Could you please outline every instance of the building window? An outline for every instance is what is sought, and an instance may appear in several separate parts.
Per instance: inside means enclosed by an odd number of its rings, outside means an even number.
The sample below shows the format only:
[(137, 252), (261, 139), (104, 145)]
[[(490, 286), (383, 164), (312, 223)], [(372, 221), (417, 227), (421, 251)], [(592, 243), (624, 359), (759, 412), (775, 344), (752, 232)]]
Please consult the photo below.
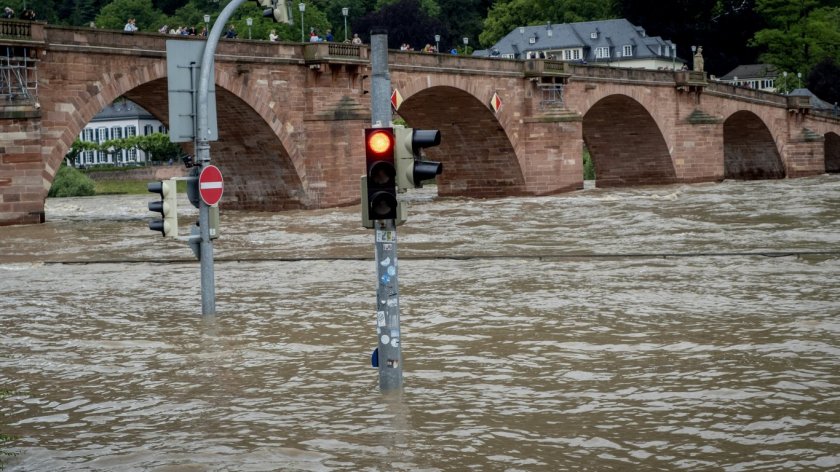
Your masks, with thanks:
[(598, 58), (609, 58), (610, 56), (608, 47), (597, 47), (595, 51), (595, 57)]
[(122, 134), (122, 128), (117, 126), (111, 128), (111, 139), (120, 139), (123, 137)]
[(511, 59), (515, 59), (515, 58), (514, 54), (502, 54), (501, 56), (502, 58)]
[(101, 144), (108, 140), (108, 129), (104, 127), (99, 127), (101, 128), (97, 128), (97, 142)]
[(148, 124), (144, 126), (144, 135), (146, 136), (150, 135), (154, 133), (154, 126), (149, 124)]
[(128, 126), (126, 126), (125, 129), (126, 137), (129, 137), (136, 136), (136, 126), (132, 125)]
[(82, 139), (83, 141), (94, 142), (95, 140), (95, 134), (94, 129), (90, 128), (85, 128), (83, 131), (83, 135)]
[(596, 31), (591, 33), (590, 36), (591, 39), (597, 39), (598, 37), (598, 32)]
[(631, 45), (624, 45), (623, 48), (622, 56), (627, 57), (629, 57), (633, 55), (632, 51), (633, 49)]
[(160, 125), (158, 129), (160, 133), (164, 133), (166, 132), (166, 128), (162, 125)]
[(572, 60), (572, 51), (570, 50), (563, 50), (563, 59), (569, 61), (567, 60)]

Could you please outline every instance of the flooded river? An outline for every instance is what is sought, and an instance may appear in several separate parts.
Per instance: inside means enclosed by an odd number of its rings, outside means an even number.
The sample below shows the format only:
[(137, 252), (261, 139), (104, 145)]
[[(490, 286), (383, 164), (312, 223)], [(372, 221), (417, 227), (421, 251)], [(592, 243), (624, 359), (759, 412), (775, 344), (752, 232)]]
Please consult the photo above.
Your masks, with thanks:
[[(277, 214), (222, 211), (222, 238), (215, 243), (218, 316), (207, 321), (200, 316), (199, 266), (184, 243), (162, 238), (146, 228), (148, 195), (48, 200), (46, 225), (0, 228), (0, 389), (14, 392), (0, 401), (0, 433), (17, 436), (1, 448), (18, 454), (5, 460), (9, 471), (276, 471), (838, 470), (840, 458), (840, 175), (804, 179), (582, 191), (553, 197), (488, 200), (438, 199), (431, 192), (412, 193), (408, 224), (399, 228), (400, 280), (405, 389), (401, 397), (382, 397), (369, 357), (376, 344), (373, 233), (359, 226), (358, 207)], [(183, 229), (198, 213), (183, 211)]]

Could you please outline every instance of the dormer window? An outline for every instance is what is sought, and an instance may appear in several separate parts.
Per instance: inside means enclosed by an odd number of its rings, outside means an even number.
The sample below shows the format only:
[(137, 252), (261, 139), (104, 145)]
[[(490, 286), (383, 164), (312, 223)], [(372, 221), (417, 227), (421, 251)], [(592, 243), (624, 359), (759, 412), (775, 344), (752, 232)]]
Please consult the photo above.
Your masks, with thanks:
[(627, 57), (629, 57), (633, 55), (633, 51), (632, 45), (624, 45), (623, 47), (622, 56)]
[(535, 44), (537, 41), (537, 37), (535, 36), (533, 36), (529, 38), (529, 43), (531, 44)]
[(590, 38), (593, 39), (597, 39), (598, 37), (598, 33), (597, 31), (590, 33)]
[(547, 30), (547, 35), (548, 37), (552, 37), (553, 35), (553, 31), (550, 29)]

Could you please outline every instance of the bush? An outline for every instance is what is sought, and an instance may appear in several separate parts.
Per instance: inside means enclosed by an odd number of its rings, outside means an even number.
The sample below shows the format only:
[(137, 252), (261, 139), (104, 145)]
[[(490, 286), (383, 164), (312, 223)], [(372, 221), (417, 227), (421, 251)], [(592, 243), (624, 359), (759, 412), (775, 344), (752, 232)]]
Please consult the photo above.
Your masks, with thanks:
[(62, 165), (56, 175), (47, 197), (61, 197), (90, 196), (95, 194), (95, 188), (94, 183), (91, 179), (74, 168)]
[(583, 155), (582, 157), (583, 159), (584, 180), (594, 180), (596, 179), (594, 163), (592, 160), (590, 153), (587, 147), (584, 146)]

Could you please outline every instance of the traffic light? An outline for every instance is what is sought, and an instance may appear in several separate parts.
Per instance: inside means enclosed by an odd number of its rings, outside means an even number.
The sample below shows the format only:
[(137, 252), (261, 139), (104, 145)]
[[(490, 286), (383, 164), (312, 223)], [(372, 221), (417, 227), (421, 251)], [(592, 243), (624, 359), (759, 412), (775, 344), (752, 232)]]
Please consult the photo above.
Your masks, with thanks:
[(443, 167), (440, 162), (422, 160), (421, 150), (425, 148), (440, 145), (440, 132), (436, 130), (416, 130), (411, 128), (395, 127), (396, 147), (395, 155), (397, 174), (396, 182), (398, 188), (401, 192), (411, 188), (421, 188), (423, 181), (433, 179), (442, 172)]
[(398, 219), (398, 202), (396, 196), (396, 170), (394, 153), (395, 149), (394, 128), (367, 128), (365, 132), (365, 147), (367, 172), (362, 181), (362, 215), (363, 225), (369, 228), (368, 223), (377, 220)]
[(287, 4), (285, 0), (254, 0), (259, 6), (263, 8), (263, 17), (272, 18), (273, 22), (281, 23), (292, 24), (291, 18)]
[(177, 189), (175, 180), (163, 180), (165, 181), (149, 182), (147, 188), (149, 192), (157, 193), (161, 196), (161, 200), (147, 203), (149, 211), (158, 212), (162, 214), (162, 219), (156, 219), (149, 222), (149, 229), (156, 231), (160, 231), (164, 237), (177, 237), (178, 233), (177, 208)]

